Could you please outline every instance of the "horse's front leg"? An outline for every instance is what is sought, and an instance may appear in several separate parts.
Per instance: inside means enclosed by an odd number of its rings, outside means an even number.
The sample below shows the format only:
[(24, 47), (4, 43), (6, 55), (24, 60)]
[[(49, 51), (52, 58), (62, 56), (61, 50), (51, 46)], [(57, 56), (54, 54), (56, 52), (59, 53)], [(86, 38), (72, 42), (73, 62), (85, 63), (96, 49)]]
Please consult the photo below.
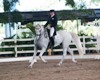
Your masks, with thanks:
[(37, 47), (35, 45), (34, 50), (34, 54), (30, 64), (29, 66), (31, 69), (36, 60), (37, 51)]
[(47, 63), (47, 62), (42, 56), (43, 54), (46, 50), (46, 48), (42, 48), (42, 51), (41, 51), (39, 56), (41, 60), (45, 63)]
[(77, 62), (74, 57), (73, 52), (68, 46), (67, 51), (71, 54), (71, 58), (74, 63), (78, 63)]

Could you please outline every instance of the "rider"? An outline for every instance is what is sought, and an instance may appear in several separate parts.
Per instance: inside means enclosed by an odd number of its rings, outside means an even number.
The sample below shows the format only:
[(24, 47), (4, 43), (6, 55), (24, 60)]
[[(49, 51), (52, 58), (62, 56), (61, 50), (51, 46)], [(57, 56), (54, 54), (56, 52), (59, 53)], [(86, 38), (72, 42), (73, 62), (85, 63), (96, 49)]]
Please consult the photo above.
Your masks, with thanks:
[(49, 48), (53, 48), (54, 44), (54, 37), (56, 34), (57, 20), (58, 22), (57, 16), (55, 10), (50, 10), (48, 20), (46, 24), (45, 23), (44, 27), (47, 27), (47, 31), (49, 36), (50, 43), (49, 44)]

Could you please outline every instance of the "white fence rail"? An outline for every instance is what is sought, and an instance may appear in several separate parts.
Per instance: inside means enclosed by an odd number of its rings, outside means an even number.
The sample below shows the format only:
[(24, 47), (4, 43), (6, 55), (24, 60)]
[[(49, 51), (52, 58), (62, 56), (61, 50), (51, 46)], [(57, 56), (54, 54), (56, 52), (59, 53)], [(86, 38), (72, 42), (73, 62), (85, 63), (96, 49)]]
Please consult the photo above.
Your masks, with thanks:
[[(0, 41), (2, 44), (0, 46), (0, 56), (3, 55), (12, 54), (15, 56), (13, 57), (5, 57), (7, 58), (2, 57), (0, 58), (0, 62), (8, 62), (21, 61), (25, 61), (30, 59), (32, 57), (25, 56), (27, 57), (19, 57), (18, 54), (35, 53), (34, 52), (34, 38), (31, 38), (27, 39), (12, 39), (0, 40)], [(86, 52), (86, 50), (94, 50), (98, 52), (99, 52), (100, 48), (100, 38), (99, 36), (95, 37), (91, 36), (81, 36), (80, 38), (82, 42), (81, 43), (83, 46), (84, 51)], [(94, 55), (96, 54), (90, 55), (88, 54), (86, 55), (81, 58), (78, 56), (80, 55), (75, 55), (76, 60), (77, 59), (100, 59), (100, 55), (98, 54)], [(61, 59), (61, 56), (57, 55), (58, 56), (44, 56), (44, 58), (50, 60), (57, 59)], [(22, 44), (20, 44), (26, 41), (30, 41), (32, 42), (33, 40), (33, 43), (25, 44), (26, 43)], [(62, 51), (62, 49), (54, 49), (55, 53), (56, 52)], [(71, 50), (76, 51), (77, 51), (77, 48), (73, 47), (75, 48), (71, 48)], [(71, 58), (69, 54), (67, 57), (66, 55), (66, 59), (70, 59)], [(31, 48), (29, 47), (33, 47), (29, 50), (27, 50), (27, 48)], [(74, 43), (69, 44), (72, 45), (74, 45)], [(93, 45), (94, 46), (90, 46), (89, 44)], [(7, 43), (5, 46), (6, 41)], [(18, 44), (16, 43), (21, 42)], [(40, 52), (40, 50), (37, 51)], [(39, 59), (38, 56), (37, 59)], [(87, 40), (88, 39), (90, 40)], [(96, 40), (93, 40), (94, 39)], [(88, 45), (88, 48), (87, 46)], [(24, 48), (26, 49), (23, 49)]]
[[(30, 38), (28, 39), (12, 39), (0, 40), (0, 42), (2, 42), (2, 45), (0, 45), (0, 55), (5, 54), (15, 54), (15, 58), (16, 56), (17, 58), (18, 54), (22, 53), (26, 54), (24, 53), (34, 53), (34, 44), (35, 43), (28, 44), (23, 43), (25, 44), (19, 44), (18, 46), (17, 42), (20, 42), (21, 43), (25, 41), (33, 41), (34, 42), (34, 38)], [(80, 43), (82, 43), (84, 51), (86, 52), (86, 50), (94, 50), (99, 51), (100, 47), (99, 49), (100, 43), (100, 41), (99, 36), (95, 37), (91, 36), (82, 36), (79, 38), (83, 41)], [(24, 50), (22, 49), (21, 51), (21, 48), (30, 48), (28, 47), (33, 47), (31, 50)], [(62, 49), (54, 49), (55, 52), (62, 51)], [(91, 47), (92, 46), (88, 47), (90, 46), (86, 47), (87, 43), (88, 44), (94, 45)], [(78, 49), (76, 48), (71, 48), (71, 50), (75, 51)], [(7, 42), (8, 44), (8, 45), (3, 44), (4, 43)], [(91, 39), (97, 39), (95, 41)], [(74, 43), (69, 44), (72, 45), (74, 45)], [(7, 51), (4, 51), (4, 48), (6, 50), (7, 48)], [(87, 39), (90, 39), (88, 42)], [(11, 42), (14, 44), (10, 44)], [(9, 49), (13, 48), (12, 49), (12, 50)]]

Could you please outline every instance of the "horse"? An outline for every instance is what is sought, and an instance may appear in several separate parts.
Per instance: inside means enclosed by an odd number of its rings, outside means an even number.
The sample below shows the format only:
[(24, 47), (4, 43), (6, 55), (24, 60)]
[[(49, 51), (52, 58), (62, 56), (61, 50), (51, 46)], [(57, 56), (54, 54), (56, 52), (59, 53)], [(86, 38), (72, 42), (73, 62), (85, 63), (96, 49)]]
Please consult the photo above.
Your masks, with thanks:
[[(72, 60), (74, 63), (78, 63), (77, 62), (74, 57), (73, 53), (70, 49), (69, 46), (72, 40), (76, 45), (76, 46), (78, 49), (80, 56), (83, 56), (84, 52), (81, 44), (80, 39), (77, 34), (65, 31), (66, 30), (60, 30), (58, 31), (57, 31), (55, 36), (54, 43), (55, 43), (54, 46), (55, 47), (61, 44), (62, 42), (63, 51), (63, 55), (60, 61), (57, 65), (59, 65), (60, 66), (63, 62), (65, 58), (67, 51), (70, 52)], [(30, 63), (29, 67), (33, 68), (32, 67), (35, 62), (37, 53), (37, 46), (41, 48), (40, 55), (39, 53), (39, 57), (44, 63), (48, 63), (47, 62), (42, 56), (43, 54), (47, 49), (49, 41), (49, 39), (46, 28), (45, 29), (43, 25), (39, 25), (39, 24), (33, 27), (35, 27), (36, 38), (35, 36), (34, 42), (35, 46), (34, 47), (34, 54), (31, 60), (29, 61)]]

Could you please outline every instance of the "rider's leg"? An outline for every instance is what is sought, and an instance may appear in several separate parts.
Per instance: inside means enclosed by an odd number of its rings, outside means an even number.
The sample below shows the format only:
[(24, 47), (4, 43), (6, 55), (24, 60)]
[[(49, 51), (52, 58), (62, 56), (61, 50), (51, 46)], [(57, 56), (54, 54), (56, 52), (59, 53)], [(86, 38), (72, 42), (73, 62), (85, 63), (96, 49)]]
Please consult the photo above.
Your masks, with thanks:
[(53, 48), (54, 44), (54, 37), (50, 37), (50, 41), (51, 47), (49, 48)]
[(54, 27), (51, 27), (50, 30), (50, 38), (51, 48), (53, 48), (54, 44)]
[(47, 32), (50, 40), (50, 29), (47, 29)]
[(47, 49), (50, 48), (51, 43), (50, 40), (50, 29), (47, 29), (48, 37), (49, 37), (49, 41)]
[(50, 29), (49, 35), (50, 34), (49, 40), (50, 40), (49, 44), (48, 45), (48, 50), (47, 50), (51, 56), (51, 51), (53, 54), (52, 50), (54, 45), (54, 28), (52, 26)]
[(50, 37), (53, 37), (55, 29), (53, 28), (55, 27), (51, 27), (50, 30)]

